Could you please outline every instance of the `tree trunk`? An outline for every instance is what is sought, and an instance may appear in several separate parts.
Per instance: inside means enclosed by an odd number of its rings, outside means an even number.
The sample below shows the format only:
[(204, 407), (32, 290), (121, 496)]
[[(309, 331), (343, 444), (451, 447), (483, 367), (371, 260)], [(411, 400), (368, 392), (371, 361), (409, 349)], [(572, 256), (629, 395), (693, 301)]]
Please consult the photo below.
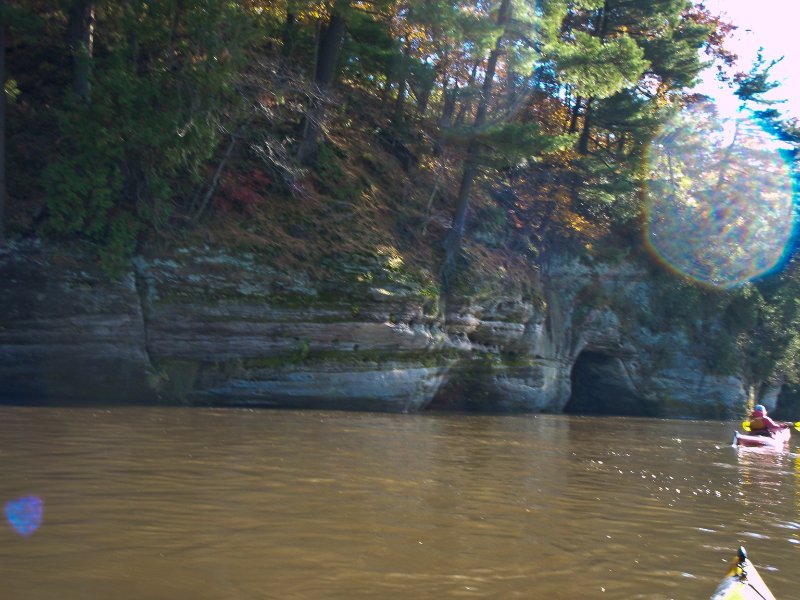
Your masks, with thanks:
[(459, 189), (457, 207), (451, 231), (446, 241), (446, 262), (447, 267), (451, 267), (459, 250), (465, 227), (472, 185), (478, 170), (478, 156), (479, 150), (477, 142), (473, 141), (468, 146), (467, 153)]
[(417, 112), (420, 117), (424, 117), (427, 111), (431, 94), (437, 81), (442, 80), (442, 91), (443, 97), (446, 97), (447, 91), (446, 73), (450, 65), (449, 54), (449, 49), (445, 48), (441, 55), (442, 56), (436, 63), (432, 72), (426, 72), (426, 75), (422, 82), (420, 91), (417, 97)]
[[(445, 129), (450, 127), (458, 93), (458, 83), (454, 81), (454, 86), (452, 90), (447, 90), (447, 78), (445, 77), (442, 86), (443, 106), (441, 115), (436, 119), (436, 124), (439, 129)], [(434, 137), (433, 156), (439, 156), (443, 154), (444, 150), (444, 144), (441, 136)]]
[(316, 84), (322, 88), (328, 89), (334, 81), (345, 32), (346, 24), (344, 17), (337, 9), (340, 3), (336, 3), (334, 11), (328, 24), (322, 29), (319, 43), (315, 79)]
[(73, 90), (82, 101), (89, 101), (91, 86), (90, 82), (93, 50), (94, 20), (94, 3), (89, 0), (75, 0), (72, 4), (69, 11), (68, 32), (68, 46), (72, 55), (74, 67), (73, 76)]
[(295, 39), (297, 34), (297, 16), (294, 2), (290, 0), (287, 4), (286, 13), (286, 17), (282, 33), (282, 56), (285, 58), (291, 58), (294, 48)]
[[(452, 228), (445, 243), (445, 260), (443, 268), (446, 283), (447, 275), (452, 269), (460, 249), (466, 222), (472, 185), (478, 172), (479, 157), (480, 151), (479, 144), (473, 137), (468, 146), (459, 192), (458, 202)], [(502, 0), (497, 19), (497, 25), (503, 28), (503, 32), (497, 40), (495, 47), (490, 54), (487, 64), (474, 125), (476, 133), (485, 123), (488, 111), (497, 63), (504, 46), (505, 29), (510, 21), (511, 6), (511, 0)]]
[[(127, 41), (130, 59), (131, 69), (134, 74), (138, 68), (140, 59), (139, 44), (139, 40), (134, 27), (129, 26), (128, 29)], [(131, 0), (125, 0), (124, 5), (126, 16), (132, 22), (137, 18), (133, 7), (131, 4)]]
[(592, 117), (592, 112), (591, 108), (592, 102), (592, 97), (586, 99), (583, 125), (578, 144), (578, 152), (582, 155), (587, 155), (589, 152), (589, 147)]
[(577, 132), (577, 125), (581, 107), (582, 103), (582, 98), (579, 94), (575, 99), (575, 103), (572, 109), (572, 113), (569, 127), (568, 132), (573, 133)]
[(417, 114), (421, 117), (424, 117), (427, 110), (430, 97), (433, 90), (435, 79), (432, 77), (427, 77), (422, 83), (417, 97), (416, 110)]
[[(455, 121), (456, 125), (462, 125), (466, 114), (470, 109), (471, 111), (472, 100), (471, 96), (468, 95), (465, 101), (460, 107)], [(472, 88), (475, 82), (477, 76), (477, 72), (480, 62), (476, 62), (471, 72), (466, 88), (468, 90)]]
[(439, 77), (440, 71), (438, 67), (431, 72), (426, 72), (422, 80), (421, 80), (419, 92), (417, 95), (417, 101), (416, 112), (420, 117), (424, 117), (426, 112), (427, 112), (429, 100), (434, 87), (435, 83)]
[(515, 108), (519, 94), (518, 92), (519, 86), (517, 82), (519, 74), (512, 69), (508, 69), (506, 81), (507, 81), (507, 88), (506, 103), (507, 105), (506, 109), (511, 114), (517, 112)]
[(447, 90), (445, 81), (445, 86), (443, 89), (443, 106), (442, 113), (437, 122), (440, 127), (446, 127), (451, 124), (459, 90), (458, 84), (456, 81), (452, 90)]
[(177, 0), (175, 4), (175, 9), (171, 19), (170, 30), (170, 35), (165, 58), (165, 62), (169, 70), (176, 69), (178, 65), (178, 59), (175, 52), (175, 45), (179, 35), (179, 30), (183, 9), (183, 0)]
[[(589, 145), (591, 137), (592, 115), (592, 105), (593, 99), (591, 96), (586, 99), (584, 111), (584, 120), (578, 144), (578, 153), (586, 156), (589, 152)], [(603, 6), (597, 15), (595, 28), (597, 32), (597, 36), (601, 41), (605, 40), (609, 21), (608, 0), (606, 0)]]
[(317, 97), (312, 98), (305, 118), (304, 135), (297, 154), (300, 163), (307, 166), (313, 164), (317, 154), (319, 134), (322, 132), (325, 109), (326, 96), (335, 79), (336, 69), (339, 59), (346, 26), (346, 22), (342, 14), (337, 10), (342, 2), (338, 2), (334, 7), (330, 21), (322, 28), (318, 45), (316, 67), (314, 80)]
[(400, 124), (404, 118), (404, 109), (407, 86), (409, 67), (411, 48), (411, 41), (407, 39), (404, 49), (400, 67), (400, 72), (398, 78), (397, 95), (393, 112), (392, 121), (394, 125)]

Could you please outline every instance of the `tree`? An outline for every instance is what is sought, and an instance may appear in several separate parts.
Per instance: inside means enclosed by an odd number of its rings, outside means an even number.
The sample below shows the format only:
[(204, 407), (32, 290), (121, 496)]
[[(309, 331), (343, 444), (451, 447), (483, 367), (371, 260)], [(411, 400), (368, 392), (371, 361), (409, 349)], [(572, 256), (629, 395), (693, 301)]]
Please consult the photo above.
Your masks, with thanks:
[(95, 16), (95, 4), (90, 0), (73, 0), (69, 9), (69, 19), (67, 29), (68, 45), (73, 61), (73, 89), (77, 96), (84, 101), (88, 101), (90, 92), (91, 68), (93, 56)]
[[(478, 170), (478, 164), (479, 142), (475, 136), (468, 143), (458, 194), (456, 210), (451, 230), (446, 241), (446, 255), (444, 265), (445, 274), (452, 268), (456, 254), (460, 250), (461, 240), (463, 236), (472, 185)], [(477, 111), (473, 125), (476, 130), (482, 127), (486, 120), (498, 60), (505, 45), (505, 30), (511, 19), (511, 0), (502, 0), (497, 15), (497, 24), (503, 33), (497, 38), (495, 46), (490, 53), (487, 63)]]
[[(756, 281), (756, 285), (764, 298), (764, 304), (761, 308), (758, 325), (744, 341), (747, 373), (755, 384), (773, 383), (784, 380), (790, 381), (795, 387), (799, 385), (797, 374), (800, 363), (800, 304), (797, 299), (800, 294), (800, 266), (796, 242), (792, 239), (793, 247), (786, 251), (786, 266), (776, 275)], [(800, 131), (797, 120), (785, 118), (775, 106), (781, 104), (784, 100), (767, 99), (764, 95), (780, 86), (771, 79), (770, 71), (781, 59), (767, 61), (760, 50), (749, 72), (739, 74), (734, 78), (737, 85), (735, 93), (741, 100), (741, 110), (752, 115), (760, 125), (783, 143), (782, 155), (791, 167), (791, 174), (794, 180), (793, 193), (793, 221), (797, 223), (797, 198), (800, 181)]]
[(282, 33), (282, 55), (287, 58), (291, 57), (294, 51), (297, 35), (298, 2), (295, 0), (287, 0), (286, 7), (286, 12), (284, 25)]
[[(42, 22), (36, 15), (32, 4), (41, 9), (35, 2), (10, 2), (0, 0), (0, 68), (2, 87), (0, 102), (0, 244), (13, 229), (9, 211), (14, 192), (20, 193), (20, 180), (37, 181), (40, 175), (35, 169), (42, 163), (45, 153), (40, 152), (35, 156), (27, 156), (16, 147), (16, 136), (41, 127), (41, 123), (27, 124), (20, 116), (21, 85), (40, 85), (29, 94), (38, 100), (47, 97), (48, 82), (38, 79), (30, 64), (20, 65), (13, 58), (23, 53), (19, 49), (32, 46), (32, 40), (41, 34)], [(10, 172), (16, 176), (10, 179), (6, 176)], [(47, 122), (46, 111), (41, 121)]]
[(327, 20), (320, 24), (313, 81), (314, 87), (309, 108), (305, 116), (303, 136), (297, 154), (299, 162), (304, 165), (311, 165), (316, 158), (318, 138), (322, 130), (326, 109), (327, 96), (331, 87), (334, 82), (346, 28), (346, 12), (349, 7), (349, 0), (333, 0)]
[(623, 2), (616, 0), (607, 0), (600, 2), (592, 1), (572, 3), (562, 36), (562, 43), (553, 47), (553, 55), (561, 80), (569, 85), (578, 96), (573, 111), (582, 111), (583, 121), (578, 143), (578, 152), (583, 155), (588, 154), (594, 115), (597, 101), (609, 98), (621, 90), (634, 87), (640, 80), (649, 63), (645, 58), (643, 49), (639, 46), (629, 30), (647, 21), (662, 3), (645, 1)]
[[(445, 242), (445, 257), (442, 271), (445, 277), (453, 268), (462, 243), (473, 184), (482, 166), (500, 161), (506, 168), (510, 162), (554, 150), (563, 145), (563, 138), (543, 134), (535, 122), (522, 123), (514, 121), (524, 103), (515, 98), (512, 104), (505, 104), (493, 97), (496, 73), (500, 67), (504, 72), (526, 69), (530, 74), (543, 54), (543, 49), (554, 42), (563, 14), (563, 4), (557, 0), (538, 3), (534, 8), (526, 3), (513, 0), (502, 0), (497, 10), (495, 24), (495, 41), (483, 69), (483, 78), (473, 124), (466, 133), (466, 149), (453, 224)], [(490, 122), (489, 115), (493, 106), (495, 110)]]
[[(683, 0), (579, 0), (569, 3), (559, 42), (549, 48), (550, 65), (558, 78), (557, 94), (564, 98), (568, 111), (560, 119), (561, 130), (576, 134), (575, 155), (570, 157), (562, 176), (567, 186), (572, 208), (579, 216), (608, 229), (631, 232), (638, 227), (642, 209), (642, 191), (646, 175), (644, 164), (649, 142), (669, 115), (685, 102), (686, 91), (704, 66), (699, 50), (704, 49), (716, 56), (723, 57), (722, 41), (714, 36), (721, 23)], [(550, 119), (559, 114), (549, 110)]]
[[(55, 130), (52, 142), (54, 154), (41, 176), (47, 199), (45, 226), (52, 235), (83, 235), (101, 248), (109, 266), (125, 260), (135, 246), (138, 233), (144, 225), (157, 231), (167, 227), (177, 208), (188, 209), (194, 196), (193, 189), (203, 183), (203, 167), (211, 160), (220, 142), (235, 128), (231, 120), (239, 97), (233, 85), (246, 46), (252, 42), (252, 23), (237, 3), (222, 3), (212, 0), (149, 2), (129, 0), (122, 3), (75, 2), (62, 31), (77, 65), (72, 82), (65, 80), (64, 98), (54, 101)], [(84, 18), (91, 14), (103, 36), (88, 46), (95, 23)], [(45, 13), (47, 19), (58, 24), (56, 13)], [(91, 74), (81, 66), (91, 57)]]
[(5, 213), (6, 191), (6, 130), (5, 126), (6, 116), (6, 94), (5, 90), (6, 84), (5, 54), (6, 52), (6, 0), (0, 0), (0, 84), (2, 84), (0, 103), (0, 245), (5, 244)]

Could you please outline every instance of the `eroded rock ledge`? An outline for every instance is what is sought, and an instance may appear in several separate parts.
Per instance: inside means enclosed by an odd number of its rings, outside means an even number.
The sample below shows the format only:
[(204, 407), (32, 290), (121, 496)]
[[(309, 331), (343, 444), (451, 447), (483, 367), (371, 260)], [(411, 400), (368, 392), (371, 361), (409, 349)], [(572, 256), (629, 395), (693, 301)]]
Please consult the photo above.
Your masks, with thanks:
[(737, 413), (747, 398), (743, 384), (736, 376), (713, 376), (703, 371), (697, 350), (681, 332), (653, 333), (631, 315), (648, 307), (648, 279), (632, 265), (589, 266), (565, 257), (543, 267), (542, 287), (536, 299), (519, 297), (463, 297), (442, 309), (440, 300), (419, 284), (396, 277), (358, 277), (358, 271), (375, 265), (343, 265), (341, 281), (313, 282), (304, 273), (281, 273), (248, 254), (236, 255), (208, 248), (187, 248), (167, 255), (139, 256), (120, 278), (110, 279), (79, 250), (27, 242), (0, 251), (0, 399), (7, 401), (64, 402), (150, 402), (400, 411), (445, 410), (582, 412), (660, 416), (726, 417)]

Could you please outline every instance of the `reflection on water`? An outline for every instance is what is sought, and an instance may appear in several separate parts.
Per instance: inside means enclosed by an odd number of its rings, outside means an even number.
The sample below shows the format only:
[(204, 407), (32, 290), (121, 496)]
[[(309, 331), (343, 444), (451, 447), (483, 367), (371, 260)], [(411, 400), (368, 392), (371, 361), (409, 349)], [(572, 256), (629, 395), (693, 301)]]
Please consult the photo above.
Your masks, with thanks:
[(43, 501), (39, 530), (23, 537), (7, 522), (0, 530), (0, 573), (4, 599), (72, 599), (419, 598), (462, 597), (507, 598), (705, 598), (713, 591), (734, 548), (743, 543), (777, 597), (793, 597), (797, 586), (794, 568), (800, 543), (800, 471), (797, 453), (740, 452), (729, 445), (734, 423), (550, 416), (386, 415), (382, 414), (194, 409), (84, 409), (0, 408), (0, 502), (35, 496)]
[(795, 457), (790, 457), (788, 453), (765, 448), (737, 448), (737, 454), (740, 476), (740, 487), (743, 506), (747, 507), (766, 515), (772, 515), (771, 506), (781, 503), (784, 493), (781, 488), (784, 484), (794, 486), (793, 478), (786, 475), (792, 472), (795, 465)]
[(794, 463), (795, 483), (795, 508), (799, 519), (800, 517), (800, 454), (794, 454), (793, 459)]

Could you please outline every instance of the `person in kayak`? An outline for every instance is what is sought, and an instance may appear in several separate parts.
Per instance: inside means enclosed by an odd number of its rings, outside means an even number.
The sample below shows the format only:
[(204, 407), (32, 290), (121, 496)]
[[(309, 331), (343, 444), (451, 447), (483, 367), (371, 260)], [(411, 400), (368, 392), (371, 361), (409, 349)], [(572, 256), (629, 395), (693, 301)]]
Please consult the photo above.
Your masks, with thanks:
[(783, 422), (782, 423), (776, 422), (767, 415), (767, 410), (763, 405), (759, 404), (754, 407), (749, 419), (750, 423), (750, 433), (754, 435), (771, 435), (775, 432), (792, 426), (792, 424)]

